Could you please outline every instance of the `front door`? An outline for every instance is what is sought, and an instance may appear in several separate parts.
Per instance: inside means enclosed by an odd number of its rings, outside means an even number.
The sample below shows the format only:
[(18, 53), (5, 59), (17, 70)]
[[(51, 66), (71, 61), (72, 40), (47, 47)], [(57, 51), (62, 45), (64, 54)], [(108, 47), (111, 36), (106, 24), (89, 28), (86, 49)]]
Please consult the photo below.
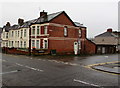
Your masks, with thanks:
[(78, 42), (74, 42), (74, 54), (77, 55), (78, 53)]
[(105, 52), (105, 47), (102, 47), (102, 54), (106, 53)]

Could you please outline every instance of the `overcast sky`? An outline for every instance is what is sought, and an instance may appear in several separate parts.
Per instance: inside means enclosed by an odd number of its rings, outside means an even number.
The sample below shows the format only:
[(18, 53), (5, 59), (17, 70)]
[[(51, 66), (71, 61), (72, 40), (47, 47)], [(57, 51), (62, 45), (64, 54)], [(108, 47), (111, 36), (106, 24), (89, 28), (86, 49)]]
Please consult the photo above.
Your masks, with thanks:
[(118, 0), (58, 0), (49, 0), (49, 2), (46, 0), (29, 0), (29, 3), (28, 0), (20, 0), (16, 2), (15, 0), (9, 1), (8, 3), (8, 0), (5, 0), (0, 3), (0, 12), (1, 10), (0, 17), (0, 27), (1, 27), (6, 24), (7, 20), (8, 21), (12, 24), (10, 25), (17, 24), (18, 17), (19, 18), (23, 18), (25, 21), (40, 17), (39, 16), (39, 12), (43, 10), (47, 11), (48, 13), (48, 14), (57, 12), (61, 11), (65, 11), (71, 19), (75, 22), (79, 22), (83, 24), (87, 27), (87, 35), (89, 38), (99, 34), (106, 31), (107, 28), (113, 28), (114, 31), (118, 30)]

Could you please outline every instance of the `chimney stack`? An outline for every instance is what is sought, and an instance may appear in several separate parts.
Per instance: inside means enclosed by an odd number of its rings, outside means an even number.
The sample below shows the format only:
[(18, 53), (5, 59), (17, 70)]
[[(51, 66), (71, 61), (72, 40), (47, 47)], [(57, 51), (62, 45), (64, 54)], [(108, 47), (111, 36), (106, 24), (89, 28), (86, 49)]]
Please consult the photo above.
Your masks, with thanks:
[(7, 22), (6, 25), (8, 27), (10, 27), (10, 22)]
[(18, 23), (21, 27), (24, 23), (24, 20), (20, 18), (18, 19)]
[(106, 32), (112, 32), (112, 28), (110, 28), (106, 30), (108, 31)]
[(40, 17), (47, 17), (47, 12), (44, 12), (44, 9), (41, 13), (40, 11)]

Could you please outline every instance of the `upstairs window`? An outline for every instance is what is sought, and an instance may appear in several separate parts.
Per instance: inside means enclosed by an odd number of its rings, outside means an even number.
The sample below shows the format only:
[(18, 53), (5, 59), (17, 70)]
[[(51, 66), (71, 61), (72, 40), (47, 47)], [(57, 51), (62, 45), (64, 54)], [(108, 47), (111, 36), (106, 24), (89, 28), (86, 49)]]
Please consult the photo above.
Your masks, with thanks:
[(11, 37), (11, 32), (9, 32), (9, 37)]
[(67, 37), (68, 35), (68, 31), (67, 27), (64, 27), (64, 36)]
[(18, 38), (19, 36), (19, 30), (18, 32)]
[(41, 34), (40, 33), (40, 26), (37, 26), (37, 35)]
[(17, 31), (15, 31), (15, 37), (17, 37)]
[(24, 29), (24, 37), (26, 37), (26, 29)]
[(21, 30), (21, 38), (23, 35), (23, 30)]
[(32, 26), (32, 35), (35, 35), (35, 26)]
[(14, 31), (12, 31), (12, 38), (14, 35)]
[(81, 30), (79, 28), (79, 37), (81, 37)]
[(48, 28), (46, 24), (44, 27), (44, 34), (48, 34), (47, 33)]
[(6, 38), (8, 38), (8, 33), (6, 33)]

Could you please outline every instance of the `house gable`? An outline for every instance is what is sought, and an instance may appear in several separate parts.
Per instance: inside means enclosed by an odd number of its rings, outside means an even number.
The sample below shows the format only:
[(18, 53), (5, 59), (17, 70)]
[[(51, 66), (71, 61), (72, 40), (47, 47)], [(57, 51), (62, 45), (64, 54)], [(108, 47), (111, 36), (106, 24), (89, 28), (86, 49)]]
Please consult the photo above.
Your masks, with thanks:
[(68, 25), (75, 26), (74, 22), (73, 22), (67, 14), (63, 11), (63, 12), (54, 18), (50, 20), (50, 23), (55, 23), (59, 24)]

